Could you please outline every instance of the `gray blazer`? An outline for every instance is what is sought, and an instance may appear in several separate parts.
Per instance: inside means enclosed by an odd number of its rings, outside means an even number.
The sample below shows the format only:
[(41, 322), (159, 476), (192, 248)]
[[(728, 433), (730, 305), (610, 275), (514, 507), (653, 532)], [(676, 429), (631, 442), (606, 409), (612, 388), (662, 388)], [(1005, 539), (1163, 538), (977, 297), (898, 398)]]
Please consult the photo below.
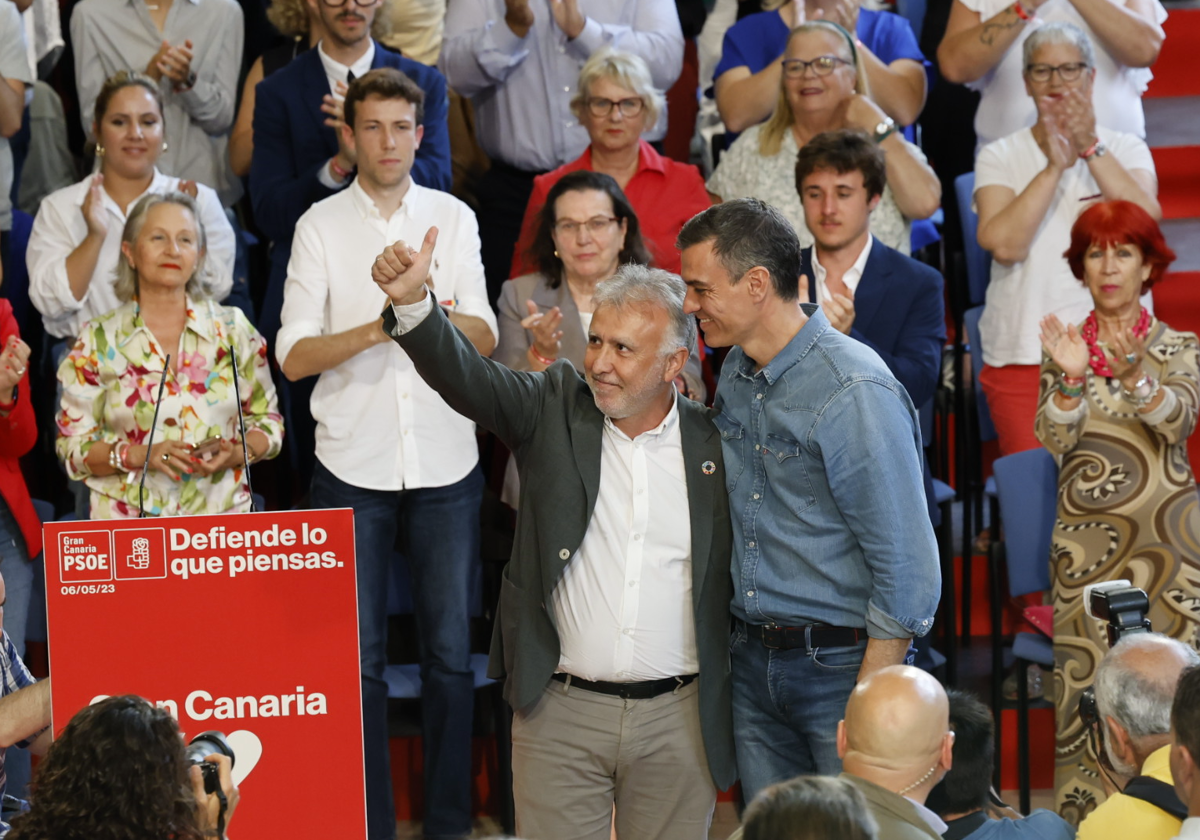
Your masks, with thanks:
[[(455, 410), (495, 433), (514, 452), (521, 474), (520, 506), (511, 560), (504, 569), (497, 620), (493, 635), (489, 676), (504, 680), (504, 696), (516, 710), (536, 703), (559, 663), (561, 650), (553, 619), (552, 593), (567, 564), (581, 544), (594, 510), (600, 486), (601, 442), (604, 417), (595, 404), (590, 388), (570, 364), (560, 360), (543, 373), (517, 372), (479, 354), (437, 307), (420, 325), (404, 335), (394, 336), (395, 319), (390, 307), (385, 311), (384, 329), (408, 354), (422, 378)], [(711, 774), (718, 788), (728, 788), (737, 778), (732, 732), (731, 683), (729, 670), (731, 529), (719, 433), (712, 419), (716, 411), (680, 397), (678, 407), (690, 510), (693, 568), (693, 605), (699, 664), (699, 697), (701, 726)]]
[[(530, 273), (504, 282), (497, 302), (499, 337), (492, 358), (514, 370), (529, 370), (527, 351), (532, 342), (529, 332), (520, 323), (529, 314), (525, 302), (531, 299), (543, 311), (559, 306), (562, 316), (562, 336), (559, 357), (572, 363), (578, 371), (582, 372), (587, 343), (577, 306), (565, 280), (556, 288), (551, 288), (546, 277), (539, 273)], [(683, 373), (691, 397), (701, 402), (706, 399), (706, 387), (703, 380), (697, 342), (691, 351)]]

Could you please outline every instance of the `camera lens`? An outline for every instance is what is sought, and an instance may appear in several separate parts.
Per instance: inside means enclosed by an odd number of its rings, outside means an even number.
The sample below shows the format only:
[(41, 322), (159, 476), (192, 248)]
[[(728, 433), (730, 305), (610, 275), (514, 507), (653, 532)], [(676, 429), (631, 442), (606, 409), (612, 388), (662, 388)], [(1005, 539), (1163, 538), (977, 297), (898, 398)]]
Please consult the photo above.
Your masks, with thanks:
[(200, 765), (206, 793), (215, 793), (219, 786), (219, 771), (216, 764), (204, 761), (206, 757), (213, 754), (229, 756), (231, 767), (236, 761), (235, 755), (223, 732), (213, 730), (200, 733), (188, 743), (185, 753), (187, 763)]

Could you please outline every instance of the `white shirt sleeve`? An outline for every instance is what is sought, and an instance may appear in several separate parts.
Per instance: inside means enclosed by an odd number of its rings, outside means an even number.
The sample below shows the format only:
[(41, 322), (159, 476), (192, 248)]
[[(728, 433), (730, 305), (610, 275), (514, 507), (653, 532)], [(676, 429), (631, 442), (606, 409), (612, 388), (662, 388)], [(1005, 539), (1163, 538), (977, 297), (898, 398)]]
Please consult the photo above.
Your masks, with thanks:
[(284, 289), (284, 300), (281, 312), (281, 325), (276, 338), (276, 359), (281, 366), (296, 343), (305, 338), (323, 336), (329, 288), (327, 280), (324, 248), (314, 224), (306, 222), (307, 213), (297, 224)]
[(50, 320), (81, 310), (84, 300), (77, 300), (71, 290), (66, 267), (66, 258), (79, 244), (72, 233), (63, 212), (79, 212), (78, 208), (47, 198), (42, 203), (35, 218), (27, 247), (26, 257), (29, 279), (29, 293), (31, 301), (44, 318)]
[(206, 239), (205, 283), (212, 299), (219, 302), (229, 294), (233, 285), (233, 275), (236, 256), (236, 238), (227, 216), (215, 191), (208, 186), (197, 184), (197, 202)]

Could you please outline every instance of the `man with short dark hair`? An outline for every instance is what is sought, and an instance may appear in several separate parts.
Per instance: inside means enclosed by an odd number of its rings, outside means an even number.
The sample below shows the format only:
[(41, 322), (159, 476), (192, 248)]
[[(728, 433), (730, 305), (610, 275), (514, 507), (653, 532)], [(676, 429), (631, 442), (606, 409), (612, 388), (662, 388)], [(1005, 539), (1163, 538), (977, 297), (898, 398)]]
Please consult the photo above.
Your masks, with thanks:
[(1200, 666), (1193, 666), (1184, 671), (1175, 693), (1171, 711), (1172, 743), (1170, 763), (1176, 794), (1187, 808), (1188, 817), (1184, 821), (1176, 840), (1197, 840), (1200, 836)]
[(470, 571), (479, 560), (479, 514), (482, 486), (474, 424), (454, 411), (415, 374), (411, 360), (382, 333), (380, 313), (387, 301), (370, 279), (372, 259), (386, 244), (401, 238), (418, 239), (432, 222), (441, 230), (441, 243), (426, 281), (456, 326), (486, 355), (494, 346), (498, 326), (487, 301), (474, 214), (454, 196), (414, 184), (410, 173), (423, 140), (422, 89), (398, 69), (378, 68), (351, 82), (347, 93), (341, 143), (355, 155), (359, 173), (347, 189), (311, 207), (298, 222), (292, 250), (276, 352), (283, 374), (292, 381), (319, 374), (310, 407), (317, 423), (311, 505), (354, 508), (369, 838), (393, 838), (395, 817), (388, 759), (386, 656), (388, 579), (398, 537), (411, 573), (415, 619), (420, 636), (426, 837), (460, 837), (471, 832), (471, 721), (474, 683), (469, 663)]
[[(819, 304), (835, 329), (866, 344), (879, 355), (919, 409), (933, 398), (941, 372), (942, 352), (946, 339), (942, 277), (936, 270), (893, 249), (872, 236), (869, 229), (871, 211), (878, 205), (886, 184), (886, 164), (882, 150), (866, 134), (852, 129), (821, 133), (802, 146), (796, 163), (796, 185), (815, 246), (802, 251), (800, 299)], [(926, 468), (924, 482), (931, 521), (941, 521), (933, 496), (932, 478)]]
[(833, 774), (842, 769), (834, 734), (856, 680), (906, 659), (910, 640), (931, 630), (940, 592), (938, 556), (922, 490), (921, 442), (915, 406), (874, 350), (834, 329), (817, 305), (797, 302), (801, 252), (795, 231), (778, 210), (756, 199), (740, 199), (711, 207), (688, 222), (678, 236), (689, 311), (697, 315), (709, 346), (736, 346), (725, 360), (716, 395), (734, 530), (732, 610), (737, 626), (731, 647), (735, 733), (744, 793), (749, 801), (765, 786), (803, 774)]
[(1023, 819), (989, 818), (991, 783), (994, 767), (993, 721), (990, 709), (970, 693), (948, 689), (950, 727), (955, 734), (951, 769), (929, 794), (925, 805), (947, 823), (942, 840), (1023, 840), (1030, 837), (1039, 840), (1070, 840), (1076, 835), (1073, 827), (1055, 813), (1040, 808)]
[(343, 141), (342, 99), (351, 80), (379, 67), (391, 67), (402, 71), (424, 91), (423, 138), (411, 168), (412, 180), (426, 189), (448, 190), (452, 184), (447, 123), (448, 99), (445, 79), (438, 71), (386, 49), (371, 38), (369, 33), (382, 2), (376, 0), (361, 5), (355, 0), (306, 0), (308, 11), (320, 20), (324, 36), (314, 49), (302, 51), (290, 64), (263, 80), (257, 88), (253, 124), (254, 147), (249, 182), (256, 223), (272, 241), (270, 278), (262, 315), (261, 331), (272, 342), (276, 333), (293, 234), (299, 219), (312, 205), (344, 189), (349, 184), (356, 162), (354, 151)]

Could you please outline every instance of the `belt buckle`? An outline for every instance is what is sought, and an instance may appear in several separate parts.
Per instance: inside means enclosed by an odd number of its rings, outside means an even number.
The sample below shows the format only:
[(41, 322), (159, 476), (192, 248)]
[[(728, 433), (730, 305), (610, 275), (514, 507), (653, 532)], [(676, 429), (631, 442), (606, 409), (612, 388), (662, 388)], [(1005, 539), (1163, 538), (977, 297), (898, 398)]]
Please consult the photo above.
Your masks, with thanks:
[(762, 633), (761, 640), (764, 646), (770, 650), (782, 650), (784, 639), (784, 629), (774, 624), (762, 626)]

